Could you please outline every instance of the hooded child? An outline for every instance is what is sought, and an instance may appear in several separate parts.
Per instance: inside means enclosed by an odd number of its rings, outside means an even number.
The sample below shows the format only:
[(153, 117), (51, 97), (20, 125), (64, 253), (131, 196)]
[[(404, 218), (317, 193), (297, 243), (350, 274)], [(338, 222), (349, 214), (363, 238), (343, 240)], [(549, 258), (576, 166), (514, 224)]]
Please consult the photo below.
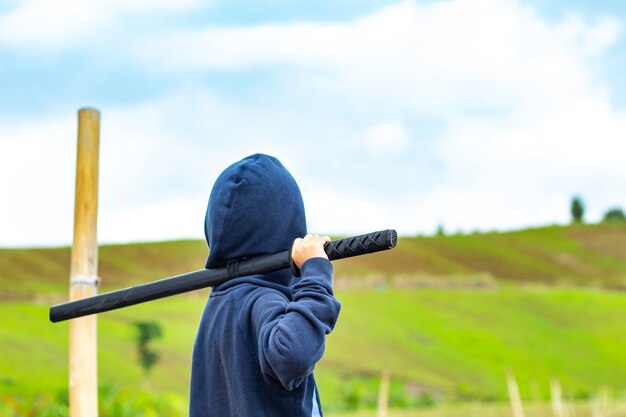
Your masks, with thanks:
[(218, 416), (223, 417), (322, 417), (322, 409), (313, 371), (325, 350), (326, 335), (332, 331), (339, 315), (340, 303), (335, 299), (332, 286), (333, 268), (322, 247), (329, 237), (307, 235), (304, 206), (298, 185), (286, 168), (275, 158), (267, 155), (255, 154), (230, 165), (216, 180), (210, 196), (205, 223), (205, 234), (210, 251), (206, 265), (207, 269), (222, 266), (229, 261), (274, 253), (292, 248), (292, 258), (301, 271), (301, 278), (295, 278), (289, 268), (269, 273), (234, 278), (213, 288), (200, 322), (193, 350), (190, 396), (190, 417)]

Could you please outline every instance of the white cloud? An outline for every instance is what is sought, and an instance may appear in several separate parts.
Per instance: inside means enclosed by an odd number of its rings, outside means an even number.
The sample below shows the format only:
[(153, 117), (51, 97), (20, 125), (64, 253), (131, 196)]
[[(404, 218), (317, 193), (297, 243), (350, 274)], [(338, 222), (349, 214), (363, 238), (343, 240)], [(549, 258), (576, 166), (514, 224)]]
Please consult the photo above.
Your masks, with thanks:
[(152, 241), (166, 239), (195, 238), (203, 238), (203, 214), (206, 208), (206, 202), (204, 198), (198, 197), (188, 197), (180, 199), (171, 199), (145, 204), (134, 205), (119, 211), (104, 211), (99, 218), (98, 236), (101, 241), (106, 242), (135, 241), (139, 240)]
[[(118, 52), (125, 62), (148, 73), (191, 79), (173, 93), (137, 104), (103, 109), (101, 184), (101, 238), (108, 240), (124, 240), (200, 236), (203, 207), (213, 180), (226, 165), (252, 152), (276, 154), (301, 182), (312, 231), (334, 233), (359, 233), (378, 228), (396, 227), (401, 233), (430, 232), (441, 222), (447, 230), (504, 228), (567, 221), (569, 197), (580, 193), (587, 203), (589, 218), (596, 219), (610, 206), (625, 205), (626, 174), (621, 156), (626, 154), (626, 113), (611, 106), (600, 72), (605, 52), (622, 34), (622, 22), (614, 18), (571, 15), (559, 22), (547, 21), (521, 2), (510, 0), (457, 0), (420, 5), (408, 0), (345, 24), (298, 23), (194, 29), (133, 38)], [(46, 230), (52, 242), (70, 234), (73, 162), (63, 169), (49, 161), (63, 159), (74, 151), (75, 121), (64, 118), (0, 126), (0, 201), (21, 202), (0, 206), (0, 244), (28, 242), (29, 237)], [(218, 94), (197, 79), (216, 69), (222, 74), (267, 74), (247, 92), (230, 95), (225, 88)], [(20, 190), (41, 187), (34, 169), (48, 167), (42, 196), (26, 194)], [(59, 44), (74, 31), (88, 30), (71, 24), (68, 33), (52, 28)], [(9, 181), (24, 163), (32, 167), (21, 181)], [(48, 203), (45, 212), (38, 207), (38, 198), (64, 203)], [(34, 147), (46, 151), (31, 160), (28, 151)], [(10, 223), (6, 218), (20, 218), (23, 212), (30, 220)], [(104, 27), (110, 23), (92, 20), (95, 27)]]
[(614, 18), (604, 17), (598, 18), (596, 24), (590, 27), (586, 24), (581, 14), (571, 13), (568, 18), (559, 28), (559, 34), (563, 37), (575, 43), (578, 47), (578, 52), (583, 55), (595, 55), (600, 53), (613, 44), (622, 31), (622, 24)]
[[(421, 191), (423, 200), (438, 201), (447, 208), (432, 209), (415, 199), (412, 211), (424, 210), (430, 223), (449, 220), (463, 227), (498, 225), (522, 226), (527, 222), (567, 221), (567, 204), (555, 218), (554, 201), (565, 202), (573, 192), (586, 193), (600, 204), (621, 198), (615, 193), (626, 181), (619, 155), (626, 153), (626, 115), (611, 106), (605, 86), (599, 82), (599, 58), (621, 36), (622, 22), (613, 17), (587, 18), (572, 14), (560, 22), (548, 22), (532, 9), (515, 0), (458, 0), (422, 6), (408, 0), (352, 22), (333, 24), (291, 23), (235, 28), (211, 28), (165, 36), (155, 49), (143, 44), (141, 57), (151, 63), (153, 69), (162, 71), (269, 68), (289, 68), (286, 87), (318, 102), (331, 103), (348, 117), (372, 118), (383, 112), (388, 119), (426, 117), (441, 121), (443, 127), (431, 158), (442, 161), (443, 169), (433, 180), (433, 190), (406, 190), (414, 195)], [(419, 125), (412, 125), (410, 134), (389, 126), (375, 128), (364, 137), (370, 152), (379, 153), (384, 149), (407, 150), (407, 138), (419, 132)], [(384, 145), (382, 129), (395, 130), (396, 143)], [(496, 195), (501, 196), (499, 204), (481, 205), (481, 200)], [(597, 183), (613, 183), (612, 190), (599, 191)], [(469, 202), (481, 210), (476, 212), (461, 209)], [(171, 54), (176, 58), (165, 62), (158, 57)], [(540, 206), (524, 205), (524, 199)], [(515, 194), (524, 191), (523, 199)]]
[(406, 230), (414, 227), (413, 216), (394, 203), (374, 198), (347, 190), (343, 190), (330, 184), (309, 183), (307, 180), (301, 187), (307, 212), (308, 228), (311, 233), (326, 234), (361, 234), (373, 231), (394, 228), (401, 230)]
[(197, 7), (201, 2), (197, 0), (185, 0), (177, 1), (157, 0), (153, 1), (145, 0), (61, 0), (57, 1), (37, 0), (26, 0), (14, 3), (14, 7), (0, 16), (0, 44), (20, 50), (26, 48), (41, 51), (55, 51), (80, 45), (84, 46), (98, 37), (107, 36), (107, 31), (116, 31), (116, 26), (121, 20), (131, 18), (140, 18), (142, 14), (156, 13), (161, 14), (187, 10)]
[(72, 225), (74, 176), (76, 151), (75, 144), (76, 131), (73, 125), (74, 120), (71, 116), (67, 118), (41, 120), (32, 124), (27, 121), (15, 123), (11, 126), (0, 124), (0, 245), (26, 245), (35, 242), (39, 244), (53, 244), (70, 241), (72, 234)]
[(368, 150), (373, 156), (377, 156), (387, 154), (392, 154), (404, 151), (409, 147), (409, 133), (405, 127), (400, 123), (396, 121), (388, 121), (377, 124), (364, 133), (364, 139)]
[[(238, 108), (231, 108), (206, 90), (191, 88), (155, 100), (128, 106), (101, 108), (98, 238), (103, 242), (182, 238), (187, 237), (202, 238), (204, 213), (213, 182), (224, 168), (242, 157), (259, 152), (275, 155), (287, 166), (297, 171), (299, 161), (306, 158), (298, 141), (285, 145), (291, 138), (275, 120), (282, 115), (257, 114)], [(75, 111), (67, 111), (62, 114), (39, 120), (26, 120), (0, 124), (0, 246), (68, 244), (72, 239), (77, 119)]]

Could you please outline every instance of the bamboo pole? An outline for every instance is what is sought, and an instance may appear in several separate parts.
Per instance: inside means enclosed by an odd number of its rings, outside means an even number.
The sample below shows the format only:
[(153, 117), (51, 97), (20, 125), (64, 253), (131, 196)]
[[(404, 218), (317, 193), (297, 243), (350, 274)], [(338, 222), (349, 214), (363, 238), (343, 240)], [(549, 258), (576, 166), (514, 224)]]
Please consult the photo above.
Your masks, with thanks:
[(378, 405), (377, 417), (387, 417), (388, 406), (389, 396), (389, 390), (391, 373), (389, 369), (385, 368), (381, 372), (381, 378), (379, 390)]
[(553, 415), (556, 417), (567, 417), (567, 411), (564, 400), (563, 400), (561, 387), (558, 379), (554, 378), (551, 381), (551, 391), (552, 403)]
[[(78, 111), (78, 138), (73, 242), (71, 259), (70, 282), (70, 299), (75, 300), (96, 295), (98, 283), (97, 272), (98, 265), (97, 228), (99, 138), (100, 114), (98, 110), (85, 108)], [(93, 315), (70, 320), (69, 366), (70, 406), (70, 417), (97, 417), (98, 413), (97, 402), (97, 337), (96, 316)]]
[(511, 404), (514, 417), (524, 417), (524, 413), (521, 398), (519, 391), (517, 382), (511, 369), (507, 370), (507, 385)]

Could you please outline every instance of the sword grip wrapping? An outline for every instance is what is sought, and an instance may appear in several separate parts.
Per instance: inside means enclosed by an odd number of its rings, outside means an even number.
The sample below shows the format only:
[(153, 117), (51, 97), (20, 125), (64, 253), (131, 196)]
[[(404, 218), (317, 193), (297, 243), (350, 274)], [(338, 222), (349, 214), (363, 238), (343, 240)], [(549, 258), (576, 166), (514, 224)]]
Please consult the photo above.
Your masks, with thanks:
[(367, 254), (394, 248), (397, 244), (397, 235), (396, 231), (392, 229), (378, 231), (367, 234), (351, 237), (327, 243), (324, 249), (330, 260), (334, 260)]
[[(393, 229), (387, 229), (366, 234), (329, 242), (325, 244), (324, 249), (330, 261), (362, 255), (377, 252), (394, 248), (397, 244), (397, 232)], [(290, 256), (291, 269), (294, 276), (300, 277), (300, 270), (295, 264)]]

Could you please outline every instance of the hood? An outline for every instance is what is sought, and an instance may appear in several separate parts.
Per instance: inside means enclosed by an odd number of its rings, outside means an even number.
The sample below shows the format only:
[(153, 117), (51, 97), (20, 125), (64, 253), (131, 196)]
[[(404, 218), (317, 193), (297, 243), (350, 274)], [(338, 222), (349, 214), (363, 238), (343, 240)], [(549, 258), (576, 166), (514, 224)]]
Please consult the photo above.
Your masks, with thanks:
[(269, 254), (289, 249), (294, 239), (306, 235), (306, 224), (303, 200), (297, 183), (285, 167), (276, 158), (261, 154), (255, 154), (238, 161), (225, 169), (215, 182), (211, 192), (205, 219), (205, 236), (210, 250), (206, 265), (207, 269), (225, 265), (228, 260), (238, 259)]

